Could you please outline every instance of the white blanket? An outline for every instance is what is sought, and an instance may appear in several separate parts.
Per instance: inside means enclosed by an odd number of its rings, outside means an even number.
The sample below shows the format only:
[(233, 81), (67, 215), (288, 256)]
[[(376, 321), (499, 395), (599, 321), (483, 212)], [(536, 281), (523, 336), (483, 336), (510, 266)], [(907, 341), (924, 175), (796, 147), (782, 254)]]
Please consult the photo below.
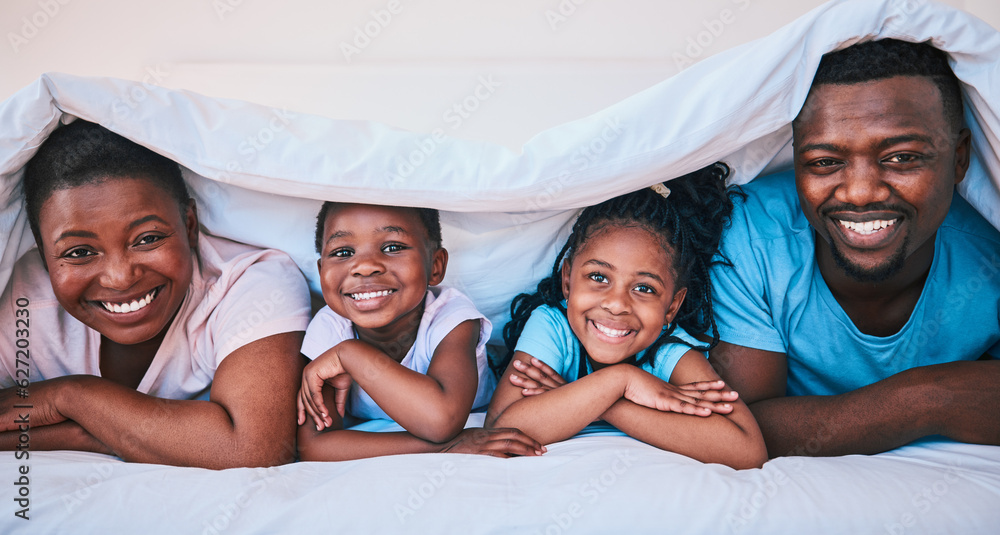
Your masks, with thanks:
[[(199, 214), (210, 232), (245, 242), (289, 251), (317, 289), (312, 232), (321, 199), (427, 206), (444, 210), (445, 242), (452, 258), (445, 283), (463, 289), (498, 326), (504, 324), (511, 297), (533, 286), (547, 271), (577, 209), (723, 159), (735, 169), (734, 182), (746, 182), (761, 172), (787, 168), (790, 160), (790, 123), (801, 106), (821, 54), (866, 39), (886, 37), (932, 42), (951, 54), (967, 98), (966, 120), (973, 132), (974, 162), (960, 192), (996, 226), (1000, 228), (1000, 113), (1000, 33), (970, 15), (932, 2), (850, 0), (824, 5), (768, 37), (716, 55), (647, 90), (591, 116), (538, 133), (517, 153), (496, 145), (449, 138), (441, 132), (412, 133), (371, 122), (340, 121), (111, 79), (48, 74), (0, 105), (0, 283), (5, 285), (15, 260), (33, 246), (20, 192), (21, 169), (37, 147), (67, 114), (97, 122), (181, 163), (199, 204)], [(303, 532), (311, 526), (346, 532), (565, 532), (930, 533), (995, 533), (1000, 519), (1000, 448), (939, 442), (916, 444), (880, 455), (821, 459), (778, 459), (757, 470), (738, 472), (662, 452), (625, 437), (585, 437), (554, 445), (543, 458), (500, 460), (471, 456), (415, 455), (341, 463), (301, 463), (277, 468), (213, 471), (121, 463), (93, 454), (32, 452), (28, 463), (0, 454), (8, 496), (17, 497), (18, 466), (30, 465), (30, 521), (14, 517), (16, 502), (0, 499), (0, 533), (252, 533)]]

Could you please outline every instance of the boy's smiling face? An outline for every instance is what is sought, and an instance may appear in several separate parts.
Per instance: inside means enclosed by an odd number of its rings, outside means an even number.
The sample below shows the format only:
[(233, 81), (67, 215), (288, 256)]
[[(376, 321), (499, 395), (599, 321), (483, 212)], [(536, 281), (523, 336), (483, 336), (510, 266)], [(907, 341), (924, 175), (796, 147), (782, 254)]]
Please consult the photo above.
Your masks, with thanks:
[(324, 300), (333, 311), (351, 321), (359, 331), (372, 331), (384, 336), (417, 328), (422, 315), (427, 286), (439, 284), (444, 277), (447, 263), (447, 252), (430, 244), (427, 231), (414, 209), (373, 205), (343, 204), (331, 209), (325, 219), (322, 249), (318, 265)]

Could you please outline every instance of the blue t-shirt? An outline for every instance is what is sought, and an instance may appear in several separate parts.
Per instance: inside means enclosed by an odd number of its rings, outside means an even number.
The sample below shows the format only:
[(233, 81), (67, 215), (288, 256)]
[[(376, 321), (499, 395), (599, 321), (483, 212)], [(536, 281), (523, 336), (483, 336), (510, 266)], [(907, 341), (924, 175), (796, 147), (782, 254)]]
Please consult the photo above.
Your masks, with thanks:
[[(525, 326), (516, 346), (516, 350), (530, 355), (545, 363), (558, 373), (569, 383), (579, 378), (580, 354), (581, 345), (572, 330), (564, 313), (557, 308), (543, 305), (533, 311)], [(680, 343), (666, 343), (658, 350), (651, 366), (647, 361), (641, 364), (640, 368), (667, 382), (674, 368), (682, 356), (692, 348)], [(705, 346), (681, 328), (677, 327), (673, 334), (679, 338), (696, 346)], [(588, 361), (587, 365), (588, 373), (594, 371)], [(639, 354), (640, 361), (644, 354)]]
[(962, 360), (974, 360), (985, 354), (1000, 355), (1000, 234), (956, 193), (948, 213), (936, 235), (934, 258), (920, 297), (907, 323), (894, 335), (882, 337), (860, 333), (828, 288), (815, 260), (815, 233), (800, 208), (792, 171), (756, 179), (744, 187), (748, 198), (736, 204), (731, 227), (723, 238), (722, 250), (735, 267), (716, 266), (712, 272), (714, 309), (722, 341), (737, 345), (787, 354), (788, 375), (787, 395), (835, 395), (849, 392), (913, 367)]

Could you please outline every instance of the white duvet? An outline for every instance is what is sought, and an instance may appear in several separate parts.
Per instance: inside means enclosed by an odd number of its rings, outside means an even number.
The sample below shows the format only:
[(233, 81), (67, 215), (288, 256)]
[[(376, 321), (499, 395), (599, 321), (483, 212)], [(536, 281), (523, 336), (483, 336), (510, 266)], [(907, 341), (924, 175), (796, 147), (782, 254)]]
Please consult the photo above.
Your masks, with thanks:
[[(723, 159), (735, 169), (735, 182), (745, 182), (762, 172), (788, 168), (791, 121), (803, 102), (820, 55), (863, 39), (886, 37), (932, 42), (952, 55), (956, 74), (963, 81), (975, 153), (972, 169), (960, 192), (995, 225), (1000, 227), (1000, 114), (1000, 33), (970, 15), (932, 2), (851, 0), (824, 5), (768, 37), (719, 54), (601, 112), (539, 133), (517, 152), (495, 145), (394, 129), (374, 122), (340, 121), (111, 79), (48, 74), (0, 105), (0, 284), (5, 284), (16, 259), (34, 245), (22, 209), (20, 169), (59, 121), (71, 115), (97, 122), (182, 163), (197, 200), (202, 221), (210, 232), (245, 242), (288, 251), (317, 288), (312, 233), (320, 199), (428, 206), (444, 210), (445, 242), (452, 257), (445, 283), (463, 289), (498, 326), (503, 324), (511, 298), (544, 277), (577, 209)], [(465, 455), (412, 455), (339, 463), (303, 463), (268, 469), (207, 470), (124, 463), (102, 455), (67, 452), (33, 452), (26, 462), (1, 454), (1, 533), (292, 533), (309, 532), (598, 533), (997, 533), (1000, 527), (1000, 448), (929, 440), (879, 455), (820, 459), (784, 458), (768, 462), (763, 469), (738, 472), (657, 450), (626, 437), (588, 436), (556, 444), (541, 458), (503, 460)], [(29, 465), (30, 520), (18, 519), (18, 468)], [(145, 96), (136, 108), (119, 105), (128, 94)]]

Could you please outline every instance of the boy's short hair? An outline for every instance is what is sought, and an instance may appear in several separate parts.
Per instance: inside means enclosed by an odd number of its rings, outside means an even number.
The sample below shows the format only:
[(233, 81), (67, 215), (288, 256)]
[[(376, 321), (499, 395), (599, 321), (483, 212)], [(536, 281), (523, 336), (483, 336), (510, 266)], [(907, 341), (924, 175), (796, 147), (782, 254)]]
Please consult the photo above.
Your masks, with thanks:
[(182, 211), (191, 200), (177, 163), (113, 132), (97, 124), (79, 119), (69, 124), (58, 128), (45, 140), (25, 167), (24, 190), (29, 225), (37, 243), (41, 249), (39, 221), (41, 207), (54, 192), (75, 187), (99, 183), (109, 179), (129, 178), (150, 180), (159, 186), (177, 202)]
[[(426, 231), (431, 244), (436, 248), (442, 248), (442, 235), (439, 212), (435, 209), (423, 208), (399, 207), (401, 209), (406, 209), (415, 210)], [(322, 254), (325, 222), (331, 210), (337, 207), (349, 203), (345, 203), (330, 201), (326, 201), (322, 206), (316, 220), (315, 243), (316, 249), (318, 254)]]
[(826, 84), (846, 85), (886, 79), (897, 76), (918, 76), (927, 77), (938, 87), (944, 108), (945, 117), (954, 127), (956, 132), (961, 128), (963, 113), (962, 96), (959, 81), (950, 67), (946, 53), (925, 42), (916, 43), (892, 39), (883, 39), (856, 44), (841, 50), (825, 54), (822, 58), (812, 83), (813, 87)]

